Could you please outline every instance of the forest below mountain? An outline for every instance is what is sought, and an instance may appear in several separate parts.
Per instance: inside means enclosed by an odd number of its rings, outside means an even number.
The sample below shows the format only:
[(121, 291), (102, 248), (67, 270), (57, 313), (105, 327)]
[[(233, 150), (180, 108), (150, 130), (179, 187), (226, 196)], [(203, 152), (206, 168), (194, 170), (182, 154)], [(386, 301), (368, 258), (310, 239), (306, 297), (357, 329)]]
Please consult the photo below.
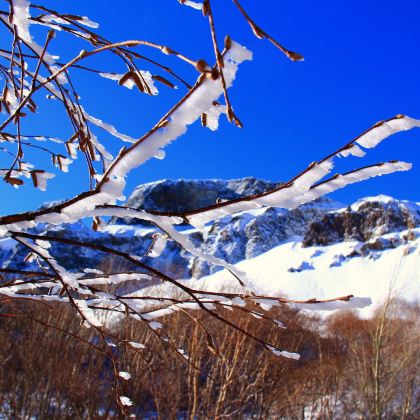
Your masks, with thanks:
[[(199, 316), (200, 322), (191, 322), (188, 310), (162, 318), (174, 348), (182, 348), (189, 361), (162, 344), (144, 325), (129, 320), (113, 326), (114, 343), (119, 339), (132, 343), (132, 347), (111, 344), (115, 353), (123, 353), (121, 371), (131, 372), (131, 378), (123, 392), (137, 402), (133, 410), (137, 418), (161, 419), (228, 418), (281, 418), (300, 419), (330, 418), (351, 419), (360, 418), (415, 419), (420, 409), (420, 383), (419, 306), (398, 301), (391, 301), (376, 311), (371, 319), (361, 319), (353, 312), (339, 312), (325, 319), (283, 306), (272, 310), (272, 315), (283, 322), (277, 325), (265, 319), (255, 319), (245, 311), (256, 309), (248, 306), (241, 311), (222, 310), (226, 318), (281, 347), (301, 353), (301, 360), (285, 359), (263, 350), (253, 341), (203, 313)], [(92, 348), (98, 343), (92, 331), (81, 326), (79, 320), (65, 307), (54, 306), (48, 311), (40, 310), (38, 303), (23, 307), (19, 317), (3, 318), (0, 329), (0, 356), (2, 360), (0, 375), (0, 418), (97, 419), (118, 418), (114, 392), (113, 366), (109, 356)], [(2, 315), (6, 315), (7, 305), (3, 305)]]

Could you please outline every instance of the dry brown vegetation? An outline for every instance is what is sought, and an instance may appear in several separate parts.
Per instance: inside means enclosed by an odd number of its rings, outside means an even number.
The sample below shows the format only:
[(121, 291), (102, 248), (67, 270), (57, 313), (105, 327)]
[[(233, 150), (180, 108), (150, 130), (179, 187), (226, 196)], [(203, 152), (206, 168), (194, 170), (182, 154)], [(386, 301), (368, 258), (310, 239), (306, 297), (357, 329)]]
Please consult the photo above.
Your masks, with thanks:
[[(331, 418), (383, 418), (414, 419), (420, 408), (420, 384), (418, 324), (419, 307), (400, 302), (387, 304), (369, 320), (360, 319), (353, 313), (336, 314), (326, 323), (288, 308), (275, 309), (273, 315), (287, 321), (287, 329), (281, 329), (267, 321), (257, 320), (245, 312), (221, 310), (226, 318), (279, 347), (299, 351), (302, 356), (300, 361), (285, 359), (263, 350), (258, 344), (204, 313), (198, 317), (213, 338), (211, 342), (201, 325), (182, 312), (166, 317), (167, 333), (175, 348), (186, 350), (191, 365), (175, 351), (171, 351), (144, 326), (128, 319), (121, 322), (114, 333), (118, 338), (144, 344), (146, 348), (137, 350), (121, 345), (112, 348), (122, 361), (118, 369), (132, 373), (132, 379), (119, 391), (136, 401), (135, 413), (138, 418)], [(109, 356), (92, 348), (97, 342), (94, 331), (83, 328), (68, 308), (56, 307), (51, 310), (40, 310), (39, 304), (26, 304), (22, 311), (26, 318), (6, 316), (8, 304), (4, 305), (0, 327), (1, 356), (0, 379), (0, 418), (107, 418), (119, 416), (114, 394), (113, 361)], [(79, 340), (67, 333), (79, 335)]]

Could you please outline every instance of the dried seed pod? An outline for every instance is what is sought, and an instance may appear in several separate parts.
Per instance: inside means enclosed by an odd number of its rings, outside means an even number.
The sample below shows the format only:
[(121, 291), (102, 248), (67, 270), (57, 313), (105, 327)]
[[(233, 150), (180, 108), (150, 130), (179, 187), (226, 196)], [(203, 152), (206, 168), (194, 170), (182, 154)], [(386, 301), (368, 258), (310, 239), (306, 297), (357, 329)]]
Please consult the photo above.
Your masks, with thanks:
[(217, 55), (217, 63), (219, 67), (219, 68), (223, 68), (224, 66), (224, 61), (223, 57), (219, 52)]
[(87, 139), (86, 142), (87, 149), (89, 153), (89, 155), (92, 161), (96, 161), (97, 159), (94, 148), (91, 142)]
[(161, 49), (161, 51), (165, 54), (169, 55), (174, 54), (178, 54), (175, 51), (170, 48), (166, 46), (163, 46)]
[(229, 35), (226, 35), (224, 41), (224, 45), (227, 51), (228, 50), (230, 49), (232, 45), (232, 41)]
[(63, 168), (62, 159), (66, 159), (65, 157), (61, 155), (57, 155), (56, 159), (54, 159), (53, 160), (54, 163), (54, 160), (56, 160), (58, 164), (59, 169), (62, 170), (63, 170)]
[(201, 123), (203, 127), (207, 127), (207, 115), (206, 113), (202, 113), (201, 116)]
[(382, 126), (385, 122), (386, 121), (378, 121), (377, 123), (372, 126), (375, 128)]
[(264, 39), (266, 36), (263, 30), (253, 23), (249, 25), (251, 25), (251, 28), (255, 36), (260, 39)]
[(195, 65), (196, 69), (201, 73), (205, 73), (210, 71), (211, 70), (209, 66), (205, 60), (201, 59), (195, 63)]
[(79, 16), (71, 14), (63, 14), (62, 17), (65, 18), (73, 20), (79, 21), (83, 20), (83, 18)]
[(206, 335), (207, 347), (211, 353), (218, 357), (219, 356), (219, 352), (218, 352), (213, 339), (211, 335), (206, 331)]
[(38, 177), (37, 179), (37, 174), (41, 174), (46, 172), (43, 170), (33, 170), (29, 173), (31, 173), (31, 175), (34, 187), (38, 187), (39, 186)]
[(134, 51), (130, 51), (130, 53), (127, 57), (127, 59), (129, 55), (130, 55), (135, 58), (140, 59), (144, 58), (139, 54)]
[(146, 90), (143, 82), (137, 73), (133, 73), (132, 78), (132, 79), (139, 90), (139, 91), (143, 93)]
[(95, 216), (94, 218), (93, 216), (92, 228), (95, 232), (100, 230), (101, 220), (99, 217)]
[(231, 107), (228, 107), (227, 110), (227, 117), (229, 122), (232, 122), (234, 120), (235, 116), (235, 115)]
[(36, 258), (36, 254), (35, 254), (31, 252), (29, 252), (25, 257), (23, 261), (26, 263), (29, 262), (31, 262), (33, 258)]
[(154, 75), (153, 74), (152, 79), (158, 81), (163, 84), (171, 88), (174, 88), (175, 90), (176, 86), (175, 85), (165, 78), (159, 75)]
[(12, 185), (17, 186), (23, 185), (24, 182), (21, 179), (12, 177), (11, 176), (7, 176), (4, 178), (5, 182), (6, 182)]
[(158, 124), (158, 128), (162, 128), (168, 125), (169, 123), (169, 119), (166, 119), (162, 121)]
[(133, 79), (134, 72), (131, 70), (130, 70), (124, 74), (118, 82), (119, 85), (124, 85), (128, 80)]
[(217, 78), (218, 78), (220, 74), (217, 68), (215, 67), (213, 68), (212, 69), (210, 75), (212, 80), (217, 80)]
[(204, 16), (208, 16), (209, 15), (211, 11), (210, 9), (210, 5), (208, 0), (204, 0), (202, 8), (202, 12)]
[(47, 37), (48, 40), (55, 38), (55, 36), (56, 34), (54, 29), (50, 29), (48, 32)]
[(30, 98), (28, 101), (27, 107), (31, 112), (35, 113), (37, 109), (37, 106), (34, 101)]
[(7, 101), (3, 101), (3, 105), (7, 114), (11, 114), (10, 108), (9, 107)]
[(234, 122), (237, 127), (242, 128), (243, 128), (243, 125), (241, 121), (235, 116), (234, 117)]
[(300, 54), (296, 52), (291, 51), (287, 51), (286, 53), (287, 57), (293, 61), (303, 61), (304, 59), (304, 57)]

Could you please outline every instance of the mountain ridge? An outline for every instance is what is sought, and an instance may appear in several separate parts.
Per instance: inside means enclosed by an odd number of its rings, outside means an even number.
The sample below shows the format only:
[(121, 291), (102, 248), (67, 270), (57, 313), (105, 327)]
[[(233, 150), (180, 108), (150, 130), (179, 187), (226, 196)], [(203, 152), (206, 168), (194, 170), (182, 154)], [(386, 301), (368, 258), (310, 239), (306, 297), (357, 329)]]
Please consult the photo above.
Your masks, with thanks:
[[(201, 230), (184, 225), (179, 228), (202, 252), (221, 258), (231, 264), (254, 258), (290, 241), (301, 243), (303, 248), (332, 245), (338, 243), (359, 242), (358, 252), (354, 251), (353, 257), (370, 255), (401, 246), (403, 241), (410, 242), (410, 232), (420, 226), (420, 203), (380, 195), (376, 197), (365, 197), (346, 207), (326, 196), (292, 210), (267, 207), (223, 217), (206, 226)], [(94, 232), (84, 223), (59, 226), (39, 226), (36, 233), (64, 236), (82, 241), (88, 241), (116, 248), (137, 256), (153, 267), (178, 279), (199, 278), (218, 272), (220, 267), (210, 266), (207, 262), (180, 249), (175, 242), (169, 240), (160, 258), (150, 258), (146, 253), (157, 230), (151, 225), (143, 222), (137, 223), (123, 219), (114, 219), (103, 228), (103, 232)], [(138, 186), (127, 200), (127, 205), (138, 209), (166, 211), (181, 211), (193, 206), (206, 206), (218, 199), (230, 199), (263, 191), (282, 184), (251, 178), (232, 180), (163, 180)], [(51, 251), (69, 271), (83, 266), (92, 269), (121, 268), (115, 261), (104, 260), (102, 256), (82, 248), (68, 247), (62, 244), (53, 244)], [(0, 263), (4, 268), (12, 266), (17, 259), (23, 261), (26, 250), (11, 243), (11, 239), (0, 240)], [(290, 272), (299, 272), (311, 269), (311, 262), (306, 260), (306, 264), (289, 267)], [(406, 239), (387, 238), (386, 234), (408, 231)], [(335, 264), (350, 260), (350, 255), (339, 257)], [(127, 265), (123, 268), (135, 270), (134, 266)]]

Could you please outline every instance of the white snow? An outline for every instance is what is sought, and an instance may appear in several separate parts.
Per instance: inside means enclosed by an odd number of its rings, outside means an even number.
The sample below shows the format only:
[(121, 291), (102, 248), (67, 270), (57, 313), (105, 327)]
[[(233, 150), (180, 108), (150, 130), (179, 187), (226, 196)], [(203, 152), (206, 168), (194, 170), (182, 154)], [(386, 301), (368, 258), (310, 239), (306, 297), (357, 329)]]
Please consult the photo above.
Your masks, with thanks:
[(108, 132), (112, 135), (124, 141), (129, 143), (133, 143), (137, 140), (127, 135), (120, 133), (114, 126), (88, 114), (87, 112), (83, 110), (84, 115), (86, 119), (87, 120), (98, 127), (99, 127)]
[(85, 26), (92, 28), (98, 28), (99, 26), (99, 24), (90, 20), (87, 16), (84, 16), (77, 22)]
[[(11, 24), (8, 20), (6, 16), (0, 16), (0, 18), (4, 23), (8, 27), (13, 31), (13, 26), (16, 26), (18, 34), (25, 43), (34, 51), (39, 55), (41, 55), (44, 47), (42, 47), (34, 41), (29, 29), (31, 22), (29, 9), (30, 5), (30, 1), (26, 0), (13, 0), (12, 4), (13, 10), (13, 19)], [(43, 57), (49, 64), (53, 64), (55, 59), (58, 59), (58, 56), (54, 56), (47, 52), (45, 52)]]
[[(324, 299), (349, 295), (361, 296), (372, 300), (374, 304), (361, 310), (362, 314), (369, 315), (378, 304), (385, 301), (389, 294), (412, 301), (420, 300), (420, 237), (410, 243), (411, 252), (407, 254), (404, 246), (379, 252), (376, 259), (361, 256), (350, 258), (339, 266), (330, 267), (337, 255), (347, 256), (358, 249), (358, 242), (345, 242), (323, 247), (314, 247), (302, 248), (301, 242), (290, 242), (279, 246), (255, 258), (237, 264), (238, 268), (246, 273), (266, 295), (279, 296), (286, 296), (292, 299), (306, 300), (311, 298)], [(224, 270), (204, 278), (194, 281), (194, 287), (211, 291), (215, 291), (234, 286), (230, 274)], [(342, 301), (323, 304), (300, 304), (295, 306), (306, 309), (321, 309), (352, 308), (351, 306), (366, 305), (367, 300), (358, 300), (354, 298), (347, 302)], [(289, 268), (311, 258), (315, 251), (323, 251), (311, 260), (314, 270), (304, 270), (300, 272), (288, 272)], [(404, 231), (394, 235), (404, 236), (408, 231)], [(414, 229), (418, 236), (420, 229)]]
[(298, 360), (300, 359), (300, 355), (298, 353), (294, 353), (286, 351), (278, 350), (271, 346), (268, 346), (268, 349), (274, 354), (278, 356), (282, 356), (284, 357), (293, 359)]
[[(137, 74), (142, 78), (147, 85), (152, 95), (158, 95), (158, 90), (155, 85), (152, 75), (149, 71), (140, 70)], [(98, 73), (101, 77), (105, 78), (119, 82), (124, 75), (115, 73)], [(136, 85), (131, 77), (122, 84), (127, 88), (131, 89)]]
[(382, 122), (377, 123), (373, 128), (369, 130), (359, 137), (356, 141), (360, 146), (367, 148), (372, 148), (376, 146), (383, 140), (389, 136), (397, 132), (401, 131), (405, 131), (410, 129), (414, 127), (420, 127), (420, 121), (403, 115), (398, 115), (392, 119)]
[(202, 3), (197, 2), (189, 0), (185, 0), (181, 2), (180, 3), (184, 5), (189, 6), (197, 10), (202, 10)]
[(128, 342), (130, 346), (136, 349), (144, 349), (145, 347), (145, 345), (140, 343), (129, 341), (131, 342)]
[(51, 173), (41, 170), (33, 170), (31, 173), (34, 180), (35, 186), (41, 190), (42, 191), (46, 191), (47, 185), (47, 180), (55, 177), (55, 174)]
[(123, 371), (120, 371), (118, 374), (119, 376), (125, 380), (127, 380), (131, 379), (131, 374), (127, 372)]
[(133, 404), (134, 403), (130, 400), (131, 399), (125, 396), (120, 396), (119, 398), (122, 405), (127, 406), (132, 406)]
[(87, 306), (87, 302), (84, 300), (76, 299), (78, 300), (74, 300), (74, 302), (77, 307), (85, 318), (88, 324), (89, 324), (96, 327), (101, 327), (103, 324), (96, 316), (93, 310)]
[(159, 233), (155, 233), (153, 236), (153, 241), (147, 253), (148, 257), (156, 258), (160, 256), (165, 248), (167, 243), (168, 239), (167, 235), (164, 235)]
[(24, 40), (29, 43), (32, 43), (32, 39), (31, 35), (29, 31), (30, 19), (30, 15), (29, 10), (30, 2), (27, 0), (13, 0), (13, 24), (17, 27), (18, 35)]
[[(385, 301), (389, 295), (412, 301), (420, 301), (420, 228), (410, 230), (417, 239), (398, 247), (371, 253), (365, 256), (360, 255), (361, 243), (356, 241), (339, 243), (328, 246), (318, 246), (303, 248), (300, 241), (292, 241), (281, 245), (255, 258), (243, 261), (235, 265), (236, 269), (244, 273), (261, 295), (270, 296), (287, 297), (294, 300), (328, 299), (352, 295), (356, 296), (347, 301), (337, 301), (313, 304), (309, 303), (292, 304), (297, 308), (306, 310), (331, 311), (338, 309), (359, 309), (361, 316), (369, 316), (377, 306)], [(182, 281), (186, 286), (203, 291), (199, 295), (201, 301), (218, 301), (228, 305), (242, 303), (230, 301), (225, 296), (206, 294), (206, 291), (216, 293), (240, 290), (236, 281), (229, 271), (225, 270), (197, 280), (192, 279)], [(174, 286), (164, 284), (143, 289), (135, 294), (149, 296), (170, 296)], [(254, 299), (265, 311), (278, 304), (274, 299)], [(292, 267), (301, 265), (305, 261), (310, 261), (313, 269), (296, 272), (289, 271)], [(399, 238), (403, 241), (408, 231), (386, 234), (383, 239)], [(176, 310), (173, 305), (170, 310), (156, 310), (148, 316), (152, 317), (160, 317)]]
[(404, 207), (408, 210), (413, 213), (417, 212), (420, 216), (420, 202), (416, 202), (405, 200), (397, 200), (390, 196), (380, 194), (376, 196), (365, 197), (356, 201), (356, 202), (351, 205), (351, 209), (354, 211), (358, 211), (359, 208), (364, 204), (370, 202), (379, 202), (385, 204), (390, 204), (394, 202), (400, 206)]

